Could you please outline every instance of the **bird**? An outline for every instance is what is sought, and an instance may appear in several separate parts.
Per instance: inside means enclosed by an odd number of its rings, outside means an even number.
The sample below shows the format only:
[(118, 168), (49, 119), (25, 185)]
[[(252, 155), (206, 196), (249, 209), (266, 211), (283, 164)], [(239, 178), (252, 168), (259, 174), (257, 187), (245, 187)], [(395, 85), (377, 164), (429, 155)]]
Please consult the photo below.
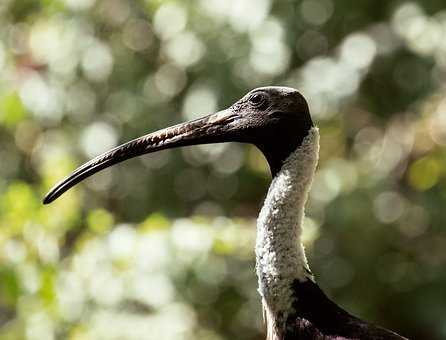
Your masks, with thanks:
[(258, 282), (258, 291), (261, 297), (267, 340), (288, 340), (301, 339), (342, 340), (364, 339), (397, 340), (406, 338), (394, 332), (355, 317), (332, 301), (319, 286), (308, 264), (301, 238), (306, 203), (319, 158), (319, 130), (312, 120), (308, 104), (303, 95), (296, 89), (283, 86), (269, 86), (254, 89), (227, 108), (194, 120), (182, 123), (147, 134), (116, 147), (94, 158), (78, 168), (70, 175), (54, 186), (43, 199), (44, 204), (50, 203), (80, 181), (108, 167), (134, 157), (162, 150), (193, 145), (232, 142), (252, 144), (261, 150), (269, 166), (272, 179), (257, 221), (255, 253)]

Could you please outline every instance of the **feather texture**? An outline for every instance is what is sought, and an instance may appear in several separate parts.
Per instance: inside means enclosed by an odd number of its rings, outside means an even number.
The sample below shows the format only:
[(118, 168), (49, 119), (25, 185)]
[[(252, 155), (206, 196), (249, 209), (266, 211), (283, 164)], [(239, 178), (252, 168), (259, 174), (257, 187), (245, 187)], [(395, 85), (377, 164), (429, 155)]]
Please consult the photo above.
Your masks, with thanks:
[[(317, 128), (311, 128), (301, 144), (285, 161), (280, 170), (273, 179), (257, 222), (256, 257), (256, 266), (258, 278), (259, 292), (262, 297), (263, 304), (269, 332), (283, 328), (288, 315), (292, 310), (292, 300), (293, 296), (292, 285), (296, 279), (301, 281), (312, 278), (301, 241), (302, 225), (304, 214), (304, 207), (318, 160), (319, 148), (319, 132)], [(269, 339), (275, 339), (272, 334)]]
[(406, 339), (391, 331), (373, 325), (353, 316), (338, 306), (327, 297), (315, 282), (308, 265), (301, 239), (305, 205), (318, 161), (319, 149), (319, 130), (313, 126), (301, 144), (285, 161), (273, 179), (257, 222), (256, 257), (256, 268), (258, 279), (258, 290), (262, 298), (264, 317), (267, 329), (267, 340), (291, 340), (300, 339), (343, 340), (364, 339), (389, 340)]

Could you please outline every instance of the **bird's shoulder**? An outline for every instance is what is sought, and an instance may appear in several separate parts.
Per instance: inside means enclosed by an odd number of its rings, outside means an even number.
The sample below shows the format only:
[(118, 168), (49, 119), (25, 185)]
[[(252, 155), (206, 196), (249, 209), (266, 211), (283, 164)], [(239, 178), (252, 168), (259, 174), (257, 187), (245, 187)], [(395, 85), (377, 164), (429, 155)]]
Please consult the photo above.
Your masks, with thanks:
[(309, 339), (310, 340), (360, 340), (364, 339), (379, 340), (407, 340), (407, 339), (391, 331), (364, 321), (350, 314), (330, 300), (314, 281), (309, 280), (301, 281), (296, 280), (292, 285), (294, 302), (293, 301), (294, 312), (290, 314), (287, 320), (287, 334), (283, 340)]

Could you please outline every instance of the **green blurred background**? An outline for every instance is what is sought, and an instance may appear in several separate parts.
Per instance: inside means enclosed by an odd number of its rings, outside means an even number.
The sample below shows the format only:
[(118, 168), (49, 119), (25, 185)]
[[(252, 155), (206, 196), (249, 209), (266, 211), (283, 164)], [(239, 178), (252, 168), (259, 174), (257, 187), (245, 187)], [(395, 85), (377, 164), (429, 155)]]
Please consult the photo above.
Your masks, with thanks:
[(275, 84), (295, 86), (306, 96), (321, 133), (321, 160), (310, 197), (304, 235), (310, 263), (320, 285), (335, 301), (352, 313), (416, 339), (446, 339), (446, 5), (444, 0), (403, 1), (349, 0), (199, 0), (195, 1), (111, 0), (1, 0), (0, 5), (0, 339), (105, 339), (265, 339), (254, 269), (255, 220), (269, 183), (269, 173), (262, 155), (253, 147), (235, 144), (190, 147), (134, 159), (92, 177), (47, 207), (40, 204), (45, 191), (81, 163), (113, 146), (150, 131), (226, 107), (254, 87)]

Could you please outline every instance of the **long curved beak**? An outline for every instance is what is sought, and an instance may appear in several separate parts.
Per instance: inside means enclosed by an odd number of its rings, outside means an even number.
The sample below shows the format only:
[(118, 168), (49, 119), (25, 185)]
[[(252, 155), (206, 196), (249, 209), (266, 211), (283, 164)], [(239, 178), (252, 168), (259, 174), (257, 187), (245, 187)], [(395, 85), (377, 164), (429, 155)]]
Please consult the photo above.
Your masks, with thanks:
[(72, 174), (54, 186), (43, 199), (43, 204), (49, 204), (73, 186), (88, 177), (106, 168), (131, 158), (145, 154), (167, 149), (184, 146), (202, 144), (236, 141), (236, 133), (237, 120), (241, 117), (231, 109), (227, 109), (192, 121), (187, 122), (170, 127), (145, 135), (116, 147), (111, 150), (100, 155), (76, 169)]

